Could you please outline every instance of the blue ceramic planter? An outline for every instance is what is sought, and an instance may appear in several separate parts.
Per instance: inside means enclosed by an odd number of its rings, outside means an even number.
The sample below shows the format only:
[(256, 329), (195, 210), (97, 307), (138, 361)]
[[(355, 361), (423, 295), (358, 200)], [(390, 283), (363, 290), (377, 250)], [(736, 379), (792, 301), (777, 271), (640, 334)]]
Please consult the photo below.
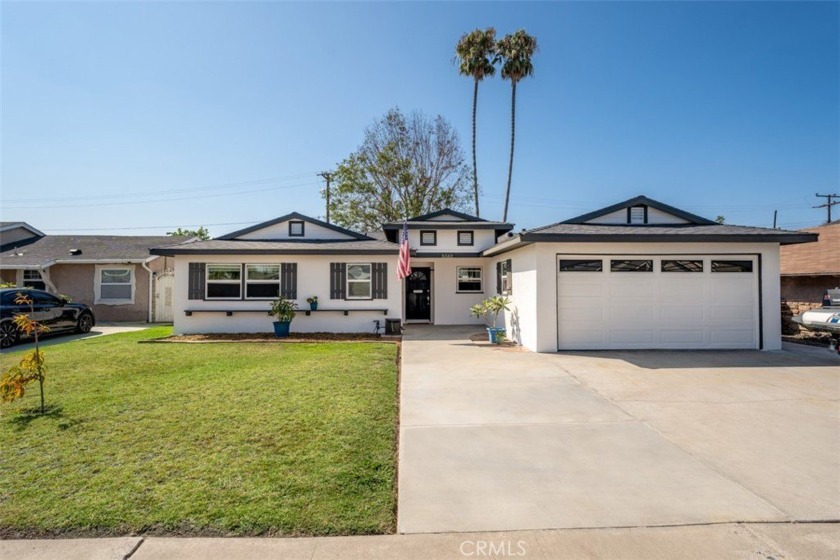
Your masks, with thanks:
[(505, 328), (487, 328), (489, 342), (494, 344), (498, 343), (498, 334), (505, 334)]
[(289, 336), (290, 332), (290, 327), (291, 321), (273, 321), (274, 333), (277, 338), (284, 338)]

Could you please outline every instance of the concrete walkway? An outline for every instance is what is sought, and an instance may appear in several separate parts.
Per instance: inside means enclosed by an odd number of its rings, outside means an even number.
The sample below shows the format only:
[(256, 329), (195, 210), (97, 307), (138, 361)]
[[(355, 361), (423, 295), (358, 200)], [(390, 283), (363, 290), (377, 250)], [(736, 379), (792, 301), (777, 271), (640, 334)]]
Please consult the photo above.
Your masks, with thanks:
[(643, 560), (699, 560), (720, 559), (743, 560), (769, 559), (786, 560), (823, 560), (840, 556), (840, 524), (722, 524), (717, 525), (659, 528), (602, 529), (477, 533), (305, 538), (139, 538), (28, 540), (0, 541), (0, 558), (12, 560), (201, 560), (326, 560), (331, 559), (376, 560), (462, 560), (466, 558), (555, 560), (560, 559)]
[[(609, 353), (593, 355), (535, 354), (512, 348), (485, 347), (469, 342), (476, 327), (410, 327), (403, 341), (402, 367), (398, 530), (402, 533), (420, 533), (599, 527), (629, 527), (753, 521), (840, 520), (837, 465), (840, 369), (827, 359), (754, 352), (633, 352), (630, 357)], [(784, 431), (766, 432), (767, 420), (732, 406), (734, 426), (714, 421), (714, 405), (704, 406), (704, 399), (741, 402), (751, 390), (753, 399), (786, 399), (784, 417), (770, 426), (791, 425)], [(689, 408), (688, 403), (674, 403), (654, 422), (645, 421), (652, 409), (615, 401), (629, 391), (641, 400), (691, 399), (696, 409), (680, 424), (681, 411)], [(772, 480), (767, 471), (791, 477)], [(796, 492), (804, 492), (804, 499), (795, 500)], [(768, 460), (785, 464), (768, 466)], [(798, 469), (805, 475), (791, 476)]]

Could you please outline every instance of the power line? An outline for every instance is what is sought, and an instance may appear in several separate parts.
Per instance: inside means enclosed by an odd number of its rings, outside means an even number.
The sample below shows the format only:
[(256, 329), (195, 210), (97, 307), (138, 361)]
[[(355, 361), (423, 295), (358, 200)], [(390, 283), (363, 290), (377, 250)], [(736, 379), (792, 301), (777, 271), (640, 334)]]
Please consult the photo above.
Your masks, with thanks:
[[(32, 209), (65, 208), (81, 208), (128, 205), (149, 204), (187, 200), (196, 200), (196, 195), (191, 196), (171, 198), (163, 198), (151, 200), (132, 200), (117, 202), (108, 202), (97, 204), (65, 204), (27, 205), (9, 206), (4, 204), (4, 209), (27, 210)], [(319, 184), (316, 182), (276, 186), (261, 189), (257, 189), (227, 193), (206, 194), (201, 196), (200, 199), (242, 195), (247, 194), (312, 186)]]
[(826, 203), (821, 205), (815, 206), (813, 208), (827, 208), (827, 218), (826, 223), (828, 224), (832, 221), (832, 217), (831, 208), (836, 205), (840, 204), (840, 200), (832, 200), (836, 198), (840, 198), (840, 195), (836, 194), (822, 194), (816, 193), (815, 196), (827, 199)]
[[(142, 197), (209, 190), (215, 190), (243, 186), (248, 186), (271, 183), (288, 181), (308, 177), (314, 177), (317, 173), (307, 173), (280, 177), (253, 180), (185, 188), (159, 190), (157, 191), (140, 191), (129, 193), (106, 195), (96, 195), (61, 197), (50, 197), (50, 200), (55, 202), (64, 201), (91, 200), (100, 200), (104, 198), (121, 198)], [(4, 203), (14, 203), (27, 202), (31, 201), (31, 198), (9, 199), (4, 199)]]

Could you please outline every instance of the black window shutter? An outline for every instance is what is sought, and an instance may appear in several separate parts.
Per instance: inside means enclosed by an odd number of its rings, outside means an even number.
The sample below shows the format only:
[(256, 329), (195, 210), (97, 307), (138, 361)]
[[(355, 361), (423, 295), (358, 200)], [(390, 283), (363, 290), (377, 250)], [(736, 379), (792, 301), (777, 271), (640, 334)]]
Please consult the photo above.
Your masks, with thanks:
[(502, 262), (496, 262), (496, 293), (501, 295), (502, 291)]
[(346, 263), (330, 263), (330, 299), (346, 299)]
[(387, 263), (372, 263), (372, 299), (387, 299)]
[(280, 289), (281, 297), (288, 299), (297, 299), (297, 263), (281, 263), (281, 274)]
[(512, 262), (509, 258), (506, 262), (506, 266), (508, 277), (508, 284), (509, 288), (508, 291), (508, 295), (512, 294), (513, 290), (512, 273)]
[(189, 265), (188, 290), (188, 299), (193, 300), (201, 300), (205, 298), (205, 271), (206, 267), (205, 263), (195, 263), (191, 262)]

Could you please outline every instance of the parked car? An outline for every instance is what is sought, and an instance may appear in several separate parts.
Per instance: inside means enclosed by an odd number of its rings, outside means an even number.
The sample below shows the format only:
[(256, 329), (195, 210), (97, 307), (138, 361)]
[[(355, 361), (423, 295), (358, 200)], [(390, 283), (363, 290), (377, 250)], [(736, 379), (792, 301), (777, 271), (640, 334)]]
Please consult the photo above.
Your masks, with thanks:
[(42, 290), (32, 289), (9, 288), (0, 290), (0, 348), (7, 348), (15, 344), (22, 335), (13, 321), (15, 316), (22, 313), (30, 313), (29, 305), (20, 305), (15, 302), (18, 293), (23, 293), (33, 301), (34, 316), (32, 318), (49, 328), (51, 333), (68, 332), (66, 331), (85, 333), (89, 332), (95, 324), (95, 318), (91, 309), (85, 304), (69, 302), (65, 299), (54, 295)]

